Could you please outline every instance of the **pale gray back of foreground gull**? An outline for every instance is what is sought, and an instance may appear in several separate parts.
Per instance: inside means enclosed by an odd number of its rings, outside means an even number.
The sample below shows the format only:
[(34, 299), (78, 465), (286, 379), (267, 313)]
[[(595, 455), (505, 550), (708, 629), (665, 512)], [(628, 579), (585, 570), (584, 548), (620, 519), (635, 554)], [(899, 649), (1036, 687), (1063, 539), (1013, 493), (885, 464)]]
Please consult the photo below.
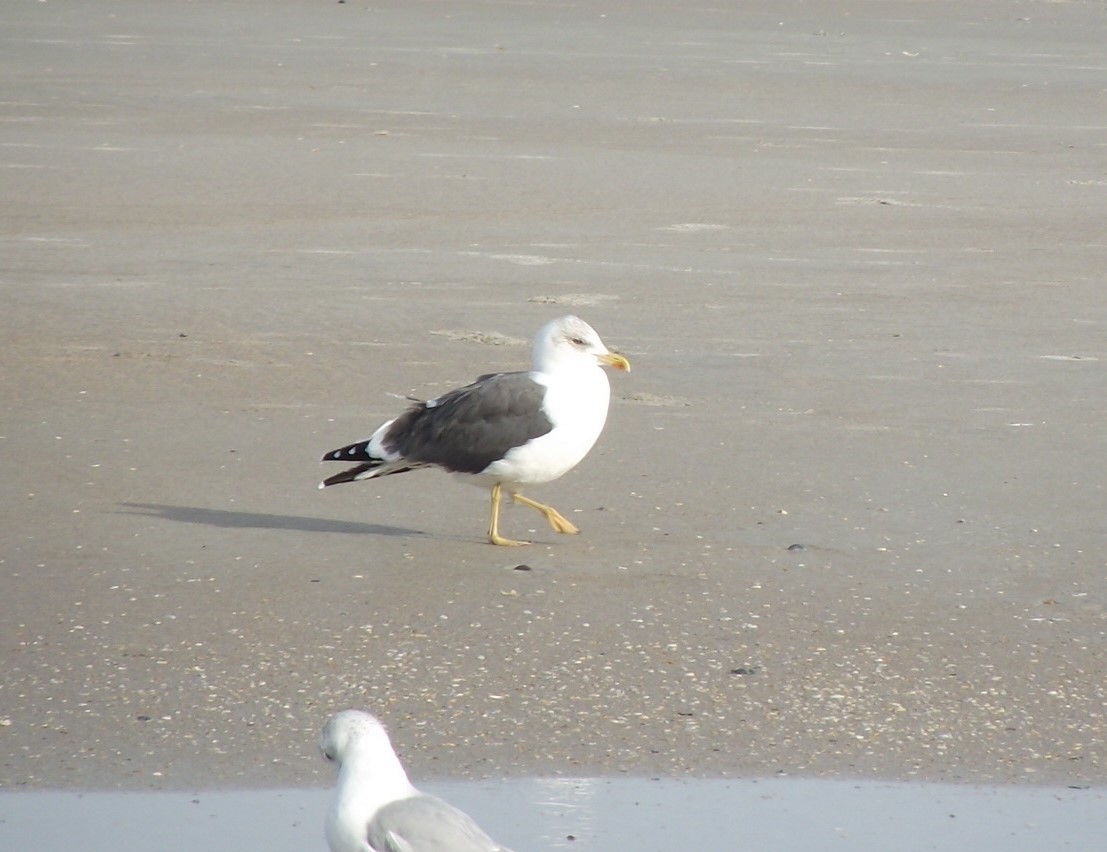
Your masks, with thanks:
[(421, 792), (411, 784), (392, 746), (383, 724), (371, 714), (360, 710), (344, 710), (332, 716), (325, 725), (320, 740), (320, 748), (325, 758), (339, 766), (339, 780), (326, 820), (326, 837), (332, 852), (511, 852), (490, 838), (467, 814), (439, 798)]

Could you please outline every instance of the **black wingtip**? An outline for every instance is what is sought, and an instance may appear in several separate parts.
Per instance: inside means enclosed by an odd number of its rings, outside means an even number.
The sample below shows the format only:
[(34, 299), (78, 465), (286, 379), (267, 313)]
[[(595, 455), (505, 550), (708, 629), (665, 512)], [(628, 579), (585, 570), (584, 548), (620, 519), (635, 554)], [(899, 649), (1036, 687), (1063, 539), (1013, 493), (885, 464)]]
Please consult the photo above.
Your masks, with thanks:
[(321, 458), (322, 462), (338, 461), (350, 463), (369, 462), (380, 464), (382, 460), (371, 453), (370, 448), (371, 440), (363, 440), (325, 453)]

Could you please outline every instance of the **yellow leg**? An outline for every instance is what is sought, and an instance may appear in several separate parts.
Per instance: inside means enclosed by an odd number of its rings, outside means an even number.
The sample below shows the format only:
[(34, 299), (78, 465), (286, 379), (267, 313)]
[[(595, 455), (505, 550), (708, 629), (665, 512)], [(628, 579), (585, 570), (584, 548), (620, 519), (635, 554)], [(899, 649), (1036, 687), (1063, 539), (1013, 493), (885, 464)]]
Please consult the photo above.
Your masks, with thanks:
[(518, 493), (513, 493), (512, 497), (515, 502), (528, 506), (542, 513), (553, 530), (560, 533), (571, 534), (579, 534), (579, 529), (564, 517), (553, 507), (537, 502)]
[(502, 485), (498, 483), (491, 488), (491, 507), (490, 522), (488, 532), (488, 539), (492, 544), (502, 546), (521, 546), (529, 544), (529, 542), (512, 540), (500, 536), (498, 532), (498, 518), (500, 505), (501, 491)]

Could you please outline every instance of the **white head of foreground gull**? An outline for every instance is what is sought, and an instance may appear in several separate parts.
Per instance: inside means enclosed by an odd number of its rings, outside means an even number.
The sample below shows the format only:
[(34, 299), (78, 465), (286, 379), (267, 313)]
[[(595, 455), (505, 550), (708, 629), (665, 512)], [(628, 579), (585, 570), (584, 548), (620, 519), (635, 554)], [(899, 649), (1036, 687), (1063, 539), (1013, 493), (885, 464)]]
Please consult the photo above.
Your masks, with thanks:
[(468, 815), (441, 799), (418, 791), (410, 782), (392, 747), (387, 733), (381, 722), (369, 713), (357, 710), (346, 710), (333, 715), (325, 725), (320, 740), (320, 748), (325, 758), (339, 766), (338, 785), (326, 819), (326, 837), (332, 852), (510, 852), (486, 835)]
[(324, 454), (322, 461), (353, 462), (357, 465), (324, 480), (319, 488), (435, 466), (492, 489), (488, 540), (496, 545), (519, 545), (528, 543), (502, 537), (497, 530), (501, 492), (505, 488), (515, 502), (538, 510), (557, 533), (578, 533), (578, 529), (553, 508), (521, 495), (522, 486), (552, 481), (566, 473), (585, 457), (600, 435), (606, 420), (611, 391), (603, 365), (629, 372), (630, 364), (623, 356), (610, 352), (590, 325), (576, 317), (568, 315), (545, 324), (534, 341), (531, 371), (486, 374), (471, 384), (410, 407), (404, 413), (380, 426), (369, 438)]

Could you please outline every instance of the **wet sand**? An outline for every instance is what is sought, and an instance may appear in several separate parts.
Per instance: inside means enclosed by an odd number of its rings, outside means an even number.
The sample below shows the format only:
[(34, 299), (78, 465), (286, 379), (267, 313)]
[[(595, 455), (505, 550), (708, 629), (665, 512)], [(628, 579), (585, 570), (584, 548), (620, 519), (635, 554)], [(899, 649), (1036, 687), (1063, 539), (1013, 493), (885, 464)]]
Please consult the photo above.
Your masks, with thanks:
[[(365, 705), (386, 718), (405, 761), (417, 777), (788, 775), (1098, 785), (1107, 778), (1104, 474), (1107, 169), (1103, 9), (1091, 4), (1032, 2), (779, 4), (343, 3), (47, 3), (10, 4), (0, 15), (0, 218), (4, 303), (0, 316), (0, 612), (0, 783), (4, 788), (155, 789), (309, 786), (332, 781), (313, 744), (332, 710)], [(535, 492), (580, 526), (580, 537), (556, 536), (524, 508), (505, 513), (504, 534), (536, 540), (524, 551), (485, 544), (486, 494), (428, 472), (318, 492), (320, 453), (365, 436), (409, 394), (428, 396), (489, 371), (526, 365), (529, 338), (546, 319), (576, 311), (635, 366), (616, 377), (608, 429), (580, 468)]]

